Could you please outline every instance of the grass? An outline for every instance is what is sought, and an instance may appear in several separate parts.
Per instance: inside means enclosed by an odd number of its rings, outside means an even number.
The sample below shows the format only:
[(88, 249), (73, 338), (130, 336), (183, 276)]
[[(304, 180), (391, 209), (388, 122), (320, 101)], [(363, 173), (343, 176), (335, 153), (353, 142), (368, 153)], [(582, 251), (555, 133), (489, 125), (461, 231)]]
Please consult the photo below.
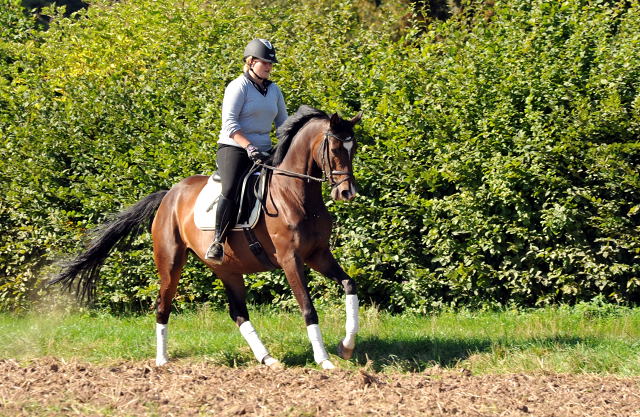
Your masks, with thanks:
[[(475, 374), (517, 373), (521, 372), (588, 373), (640, 376), (640, 310), (587, 304), (569, 308), (549, 308), (527, 311), (441, 313), (433, 316), (409, 315), (391, 315), (372, 308), (361, 310), (361, 326), (356, 354), (352, 361), (343, 361), (336, 357), (334, 362), (343, 368), (352, 369), (364, 366), (381, 372), (421, 372), (433, 367), (470, 370)], [(101, 363), (152, 359), (155, 352), (154, 319), (153, 314), (119, 317), (94, 312), (90, 313), (29, 314), (23, 315), (0, 314), (0, 358), (13, 358), (23, 360), (47, 356)], [(180, 361), (205, 361), (226, 366), (249, 366), (255, 364), (252, 354), (225, 311), (202, 309), (172, 315), (170, 323), (169, 352), (171, 358)], [(302, 318), (297, 312), (285, 312), (262, 307), (252, 309), (252, 321), (272, 355), (279, 358), (288, 366), (315, 366)], [(345, 331), (342, 308), (322, 308), (320, 312), (320, 323), (328, 351), (332, 352)]]

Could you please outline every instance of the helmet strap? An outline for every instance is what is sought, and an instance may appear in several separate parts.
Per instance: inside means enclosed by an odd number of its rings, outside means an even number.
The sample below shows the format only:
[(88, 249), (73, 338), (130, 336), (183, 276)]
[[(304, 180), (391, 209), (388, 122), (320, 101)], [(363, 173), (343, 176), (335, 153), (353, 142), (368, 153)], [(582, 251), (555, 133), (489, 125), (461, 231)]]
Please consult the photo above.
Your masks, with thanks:
[(267, 78), (260, 77), (253, 69), (253, 64), (252, 64), (249, 69), (250, 71), (253, 75), (254, 76), (261, 81), (265, 81), (266, 79)]
[(261, 77), (255, 73), (256, 72), (252, 69), (254, 68), (250, 68), (250, 70), (253, 75), (254, 76), (258, 79), (265, 82), (266, 78)]

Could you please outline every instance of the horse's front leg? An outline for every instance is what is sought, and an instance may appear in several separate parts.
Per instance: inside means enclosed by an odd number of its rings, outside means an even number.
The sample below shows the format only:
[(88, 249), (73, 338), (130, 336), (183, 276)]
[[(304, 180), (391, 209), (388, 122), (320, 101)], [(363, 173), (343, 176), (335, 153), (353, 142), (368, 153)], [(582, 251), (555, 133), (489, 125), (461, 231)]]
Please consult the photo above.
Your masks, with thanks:
[(300, 307), (307, 329), (307, 333), (313, 349), (314, 359), (323, 369), (334, 369), (335, 367), (331, 361), (325, 348), (319, 325), (318, 315), (312, 302), (308, 289), (304, 272), (304, 265), (299, 256), (294, 254), (278, 260), (283, 269), (295, 297)]
[(346, 333), (344, 339), (338, 344), (337, 351), (338, 355), (344, 359), (351, 359), (355, 346), (357, 333), (359, 329), (359, 301), (357, 296), (356, 285), (355, 281), (347, 274), (344, 271), (335, 259), (329, 249), (326, 248), (315, 253), (311, 258), (307, 260), (307, 264), (314, 269), (327, 277), (332, 279), (343, 286), (346, 294), (345, 300), (346, 308), (346, 322), (345, 327)]

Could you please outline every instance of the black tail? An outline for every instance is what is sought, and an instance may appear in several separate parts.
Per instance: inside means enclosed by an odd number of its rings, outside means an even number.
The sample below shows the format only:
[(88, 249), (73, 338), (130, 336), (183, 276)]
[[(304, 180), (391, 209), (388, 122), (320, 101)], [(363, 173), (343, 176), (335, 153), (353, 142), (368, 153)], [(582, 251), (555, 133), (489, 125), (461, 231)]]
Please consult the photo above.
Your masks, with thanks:
[(73, 259), (64, 264), (62, 271), (49, 281), (49, 285), (60, 283), (68, 290), (74, 289), (74, 283), (78, 277), (79, 279), (75, 285), (76, 295), (82, 300), (92, 301), (95, 294), (95, 289), (101, 267), (113, 249), (117, 246), (122, 249), (128, 248), (135, 237), (144, 231), (145, 227), (153, 218), (161, 202), (168, 191), (162, 190), (149, 195), (130, 207), (119, 213), (107, 222), (91, 231), (92, 238), (85, 251), (80, 253)]

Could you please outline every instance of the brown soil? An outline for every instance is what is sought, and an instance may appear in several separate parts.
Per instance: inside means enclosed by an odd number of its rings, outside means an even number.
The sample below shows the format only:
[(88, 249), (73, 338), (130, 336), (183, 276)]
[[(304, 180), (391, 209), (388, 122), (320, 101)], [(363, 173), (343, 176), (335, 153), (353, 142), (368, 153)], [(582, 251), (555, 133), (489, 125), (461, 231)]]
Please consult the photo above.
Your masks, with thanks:
[(46, 358), (22, 364), (12, 360), (0, 360), (0, 416), (100, 415), (131, 416), (149, 415), (178, 416), (206, 415), (223, 416), (243, 415), (259, 416), (504, 416), (640, 416), (640, 380), (584, 375), (491, 375), (473, 376), (468, 371), (456, 372), (433, 369), (421, 374), (377, 374), (372, 372), (335, 370), (330, 372), (303, 368), (293, 368), (275, 371), (262, 367), (230, 368), (201, 364), (175, 362), (159, 369), (147, 362), (129, 362), (105, 366)]

